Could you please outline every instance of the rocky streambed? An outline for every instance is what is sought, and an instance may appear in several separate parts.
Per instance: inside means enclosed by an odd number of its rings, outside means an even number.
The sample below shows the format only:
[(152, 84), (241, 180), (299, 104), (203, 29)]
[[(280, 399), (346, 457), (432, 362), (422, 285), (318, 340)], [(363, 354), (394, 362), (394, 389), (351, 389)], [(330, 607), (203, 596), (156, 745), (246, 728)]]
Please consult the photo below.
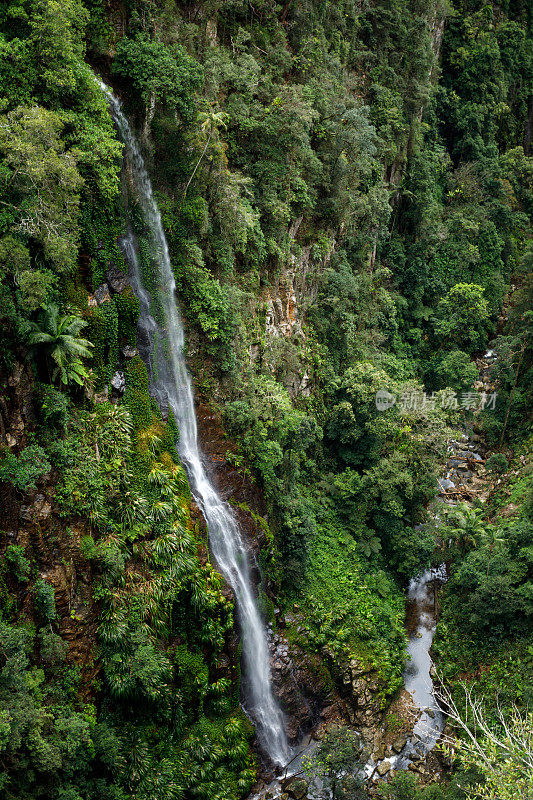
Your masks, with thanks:
[[(434, 692), (435, 672), (430, 653), (437, 620), (437, 591), (447, 578), (445, 565), (427, 570), (410, 581), (407, 591), (406, 622), (408, 637), (408, 659), (404, 672), (404, 687), (389, 709), (393, 716), (403, 721), (397, 730), (387, 727), (380, 701), (380, 684), (375, 670), (353, 659), (340, 671), (325, 647), (315, 659), (297, 648), (284, 635), (282, 625), (304, 623), (304, 614), (288, 614), (288, 620), (281, 619), (277, 632), (269, 628), (273, 684), (288, 713), (288, 735), (294, 746), (293, 759), (283, 774), (261, 783), (255, 796), (267, 800), (303, 800), (317, 796), (317, 790), (307, 781), (302, 764), (306, 756), (310, 756), (325, 733), (340, 724), (349, 726), (361, 735), (361, 752), (370, 753), (363, 770), (369, 789), (381, 781), (390, 779), (397, 770), (408, 770), (427, 780), (438, 777), (442, 766), (433, 751), (442, 735), (446, 719)], [(483, 501), (486, 486), (483, 476), (485, 459), (479, 436), (470, 429), (448, 443), (448, 454), (433, 512), (437, 525), (443, 504), (451, 505), (478, 497)], [(330, 671), (337, 679), (334, 691), (320, 676), (320, 661), (326, 662)]]
[[(267, 800), (304, 800), (321, 794), (305, 776), (305, 757), (311, 755), (326, 732), (340, 724), (349, 726), (360, 734), (361, 754), (368, 753), (363, 775), (370, 790), (379, 782), (390, 779), (398, 770), (409, 770), (426, 780), (438, 779), (443, 764), (434, 751), (444, 731), (446, 719), (435, 695), (435, 669), (430, 655), (437, 621), (439, 587), (447, 580), (446, 567), (444, 563), (413, 578), (407, 588), (406, 623), (408, 638), (408, 659), (404, 672), (404, 687), (388, 709), (388, 714), (400, 722), (398, 729), (386, 724), (380, 700), (380, 685), (376, 671), (353, 659), (341, 669), (325, 647), (315, 659), (292, 645), (283, 635), (283, 624), (304, 624), (304, 614), (287, 615), (276, 633), (270, 625), (269, 633), (273, 684), (288, 713), (287, 733), (293, 744), (293, 758), (282, 775), (269, 778), (258, 785), (255, 797)], [(476, 412), (470, 425), (448, 442), (447, 460), (438, 485), (438, 493), (433, 506), (433, 524), (439, 524), (443, 505), (454, 505), (459, 502), (485, 501), (489, 491), (484, 469), (485, 455), (480, 435), (475, 431)], [(490, 368), (496, 356), (490, 351), (476, 361), (479, 374), (475, 387), (480, 396), (486, 396), (496, 388), (491, 383)], [(320, 677), (320, 662), (326, 663), (337, 684), (335, 689)]]

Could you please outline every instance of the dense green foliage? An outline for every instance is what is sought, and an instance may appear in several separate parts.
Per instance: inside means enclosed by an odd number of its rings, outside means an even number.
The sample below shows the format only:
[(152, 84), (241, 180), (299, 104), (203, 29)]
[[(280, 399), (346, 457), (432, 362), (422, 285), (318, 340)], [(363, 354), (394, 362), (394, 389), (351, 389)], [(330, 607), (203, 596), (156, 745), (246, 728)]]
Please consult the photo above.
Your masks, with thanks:
[[(505, 698), (531, 699), (532, 562), (531, 503), (526, 491), (528, 419), (533, 397), (531, 302), (533, 163), (531, 155), (533, 55), (531, 10), (527, 2), (404, 0), (173, 3), (141, 0), (12, 0), (0, 8), (0, 393), (0, 487), (14, 508), (27, 507), (41, 490), (53, 496), (54, 521), (6, 541), (0, 571), (1, 640), (0, 795), (7, 798), (183, 800), (238, 800), (249, 791), (255, 776), (249, 725), (240, 710), (233, 608), (206, 553), (205, 535), (193, 521), (189, 489), (175, 449), (176, 421), (163, 419), (149, 394), (148, 369), (134, 351), (139, 304), (130, 287), (109, 291), (110, 276), (126, 269), (119, 242), (129, 225), (135, 233), (145, 285), (155, 295), (148, 236), (130, 190), (116, 134), (94, 71), (113, 85), (140, 134), (169, 245), (197, 391), (218, 410), (239, 451), (232, 456), (265, 496), (271, 535), (260, 557), (267, 592), (283, 610), (299, 609), (288, 637), (313, 654), (326, 647), (340, 665), (355, 656), (380, 674), (382, 702), (400, 686), (405, 653), (404, 590), (407, 579), (439, 557), (451, 564), (435, 646), (445, 678), (491, 664), (479, 679), (488, 694), (500, 687)], [(487, 462), (487, 472), (508, 487), (517, 513), (499, 515), (507, 499), (495, 493), (488, 507), (456, 508), (437, 535), (424, 523), (451, 429), (465, 419), (503, 452)], [(474, 360), (488, 345), (498, 353), (490, 377), (498, 392), (497, 404), (476, 416), (456, 412), (457, 401), (473, 392), (478, 373)], [(16, 400), (12, 375), (27, 374), (32, 413), (13, 442), (2, 428)], [(82, 671), (68, 625), (74, 621), (91, 644)], [(423, 796), (402, 777), (387, 795), (393, 799)], [(69, 563), (83, 576), (83, 601), (72, 602), (76, 592)], [(109, 390), (117, 368), (125, 374), (126, 392)]]
[[(455, 510), (448, 514), (442, 534), (443, 540), (449, 542), (446, 557), (451, 562), (451, 575), (443, 594), (443, 607), (434, 645), (442, 672), (451, 685), (466, 673), (473, 678), (479, 664), (485, 665), (476, 682), (479, 693), (491, 696), (496, 692), (503, 707), (518, 700), (527, 705), (533, 697), (531, 631), (533, 618), (532, 593), (533, 586), (532, 539), (533, 525), (531, 487), (531, 454), (524, 465), (500, 478), (500, 487), (494, 496), (489, 507)], [(506, 515), (509, 504), (514, 513)]]

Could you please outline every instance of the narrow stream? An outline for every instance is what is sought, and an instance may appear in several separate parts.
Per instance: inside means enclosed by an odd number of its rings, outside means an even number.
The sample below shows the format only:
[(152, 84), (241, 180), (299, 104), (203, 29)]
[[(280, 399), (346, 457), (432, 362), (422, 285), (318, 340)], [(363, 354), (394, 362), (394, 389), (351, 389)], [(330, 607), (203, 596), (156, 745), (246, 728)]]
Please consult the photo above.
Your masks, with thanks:
[(410, 606), (411, 618), (415, 622), (414, 629), (410, 631), (408, 650), (409, 661), (404, 672), (404, 687), (411, 695), (417, 707), (423, 711), (415, 725), (413, 733), (414, 738), (418, 737), (420, 741), (419, 749), (427, 753), (435, 746), (444, 727), (445, 717), (435, 698), (431, 669), (433, 664), (429, 653), (432, 643), (436, 625), (436, 587), (446, 580), (446, 570), (444, 565), (436, 569), (427, 570), (418, 578), (410, 581), (407, 598)]
[(445, 725), (445, 717), (435, 697), (430, 652), (436, 626), (436, 587), (446, 581), (446, 569), (443, 565), (435, 569), (428, 569), (410, 581), (407, 592), (407, 631), (409, 637), (407, 651), (408, 659), (403, 673), (405, 690), (409, 693), (419, 714), (412, 731), (400, 753), (392, 754), (384, 758), (379, 762), (370, 759), (365, 768), (366, 775), (376, 780), (380, 778), (380, 768), (383, 775), (388, 775), (390, 771), (408, 769), (411, 763), (421, 761), (437, 744)]

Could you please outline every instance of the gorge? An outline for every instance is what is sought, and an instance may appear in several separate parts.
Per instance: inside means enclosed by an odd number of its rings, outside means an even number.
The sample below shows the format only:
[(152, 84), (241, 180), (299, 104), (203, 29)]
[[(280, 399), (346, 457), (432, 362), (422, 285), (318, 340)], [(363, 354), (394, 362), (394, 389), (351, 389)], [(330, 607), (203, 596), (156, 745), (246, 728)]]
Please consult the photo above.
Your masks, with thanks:
[(531, 460), (533, 244), (533, 18), (528, 0), (227, 0), (6, 0), (0, 11), (0, 800), (517, 800), (533, 793), (533, 505)]

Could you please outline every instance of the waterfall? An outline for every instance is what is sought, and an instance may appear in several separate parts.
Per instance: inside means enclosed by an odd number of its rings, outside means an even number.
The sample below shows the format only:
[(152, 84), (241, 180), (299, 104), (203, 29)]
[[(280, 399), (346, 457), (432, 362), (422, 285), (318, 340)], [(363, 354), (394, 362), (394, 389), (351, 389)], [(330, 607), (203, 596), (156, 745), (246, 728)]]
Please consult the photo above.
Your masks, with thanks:
[(184, 355), (184, 328), (176, 305), (175, 284), (166, 240), (157, 205), (153, 197), (152, 188), (139, 147), (118, 101), (105, 84), (100, 83), (109, 101), (111, 113), (125, 147), (125, 154), (131, 169), (136, 194), (150, 238), (160, 325), (151, 313), (151, 298), (144, 287), (133, 234), (129, 232), (123, 241), (123, 251), (132, 272), (132, 287), (140, 302), (139, 347), (144, 349), (150, 378), (151, 391), (161, 405), (168, 404), (175, 416), (179, 431), (178, 452), (187, 471), (192, 493), (206, 520), (211, 550), (219, 568), (233, 589), (242, 635), (242, 646), (247, 693), (247, 710), (255, 723), (259, 742), (273, 762), (282, 765), (288, 760), (288, 749), (281, 712), (273, 696), (270, 679), (269, 652), (265, 632), (253, 595), (248, 558), (236, 519), (231, 509), (220, 497), (209, 479), (203, 466), (198, 440), (192, 385)]

